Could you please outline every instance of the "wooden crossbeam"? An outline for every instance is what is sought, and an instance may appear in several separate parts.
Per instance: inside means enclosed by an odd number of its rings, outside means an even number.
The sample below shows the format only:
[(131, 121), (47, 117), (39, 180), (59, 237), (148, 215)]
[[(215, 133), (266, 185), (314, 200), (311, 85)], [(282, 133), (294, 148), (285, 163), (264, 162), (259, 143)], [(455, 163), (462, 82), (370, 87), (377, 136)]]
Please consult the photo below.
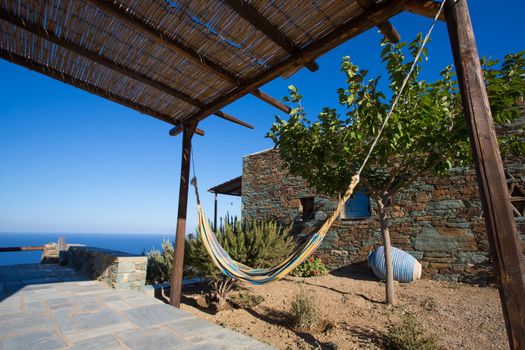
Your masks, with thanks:
[(140, 105), (132, 101), (117, 95), (111, 93), (101, 88), (78, 79), (68, 74), (46, 65), (43, 65), (33, 59), (30, 59), (13, 52), (0, 48), (0, 58), (19, 65), (65, 83), (81, 89), (88, 92), (101, 97), (120, 104), (133, 109), (141, 113), (146, 114), (171, 124), (175, 125), (175, 121), (168, 115), (160, 113), (151, 109), (148, 107)]
[(290, 113), (291, 109), (291, 108), (277, 99), (269, 95), (258, 89), (254, 89), (251, 93), (255, 96), (268, 103), (286, 113)]
[[(381, 32), (390, 43), (396, 43), (400, 41), (400, 35), (398, 32), (389, 20), (385, 20), (385, 21), (378, 23), (377, 26)], [(357, 0), (357, 2), (362, 9), (367, 10), (374, 7), (377, 4), (375, 0)]]
[[(430, 0), (408, 0), (405, 4), (405, 8), (406, 10), (415, 14), (434, 19), (440, 7), (440, 3), (436, 1)], [(445, 22), (445, 12), (443, 11), (440, 15), (438, 19)]]
[(49, 29), (43, 28), (13, 14), (0, 7), (0, 19), (8, 22), (35, 35), (53, 43), (65, 49), (73, 52), (83, 57), (136, 80), (174, 97), (198, 108), (202, 108), (203, 104), (199, 101), (184, 93), (163, 83), (153, 79), (141, 73), (124, 66), (100, 54), (95, 51), (84, 48), (70, 40), (61, 37), (53, 31)]
[(137, 14), (132, 11), (128, 11), (124, 5), (120, 5), (112, 1), (100, 0), (87, 0), (91, 4), (124, 23), (130, 28), (144, 35), (159, 45), (166, 47), (207, 71), (215, 74), (228, 81), (237, 85), (241, 85), (240, 79), (233, 73), (225, 69), (218, 63), (206, 56), (198, 53), (184, 43), (168, 36), (161, 32), (141, 18)]
[[(171, 135), (169, 136), (176, 136), (184, 131), (184, 126), (180, 124), (170, 130), (169, 134)], [(200, 136), (205, 136), (205, 132), (202, 130), (196, 127), (194, 133)]]
[[(291, 39), (289, 39), (286, 35), (267, 19), (258, 12), (256, 8), (246, 1), (240, 0), (224, 0), (225, 3), (244, 19), (264, 34), (275, 43), (290, 54), (294, 54), (298, 49)], [(303, 65), (313, 72), (318, 70), (319, 68), (318, 64), (313, 61), (303, 61)]]
[[(126, 11), (125, 6), (117, 4), (113, 2), (105, 0), (86, 0), (94, 6), (123, 22), (130, 28), (146, 36), (157, 44), (165, 47), (175, 52), (194, 64), (198, 65), (203, 69), (224, 79), (229, 82), (238, 86), (242, 86), (243, 82), (240, 77), (224, 68), (212, 59), (195, 51), (189, 46), (182, 42), (167, 36), (145, 21), (132, 11)], [(255, 96), (266, 102), (271, 104), (280, 109), (282, 109), (264, 99), (260, 95), (254, 94)]]
[(404, 10), (404, 4), (406, 0), (399, 0), (397, 1), (386, 1), (379, 4), (371, 9), (341, 25), (337, 28), (315, 42), (310, 44), (299, 52), (250, 80), (246, 85), (239, 87), (224, 95), (216, 99), (198, 112), (185, 119), (184, 122), (189, 122), (198, 121), (203, 119), (232, 102), (258, 88), (268, 82), (292, 69), (298, 65), (298, 62), (304, 61), (313, 60), (323, 54), (335, 47), (386, 20), (396, 15)]
[(226, 113), (221, 111), (219, 111), (213, 114), (221, 118), (232, 122), (237, 124), (241, 125), (250, 129), (254, 129), (254, 127), (252, 125), (245, 122)]

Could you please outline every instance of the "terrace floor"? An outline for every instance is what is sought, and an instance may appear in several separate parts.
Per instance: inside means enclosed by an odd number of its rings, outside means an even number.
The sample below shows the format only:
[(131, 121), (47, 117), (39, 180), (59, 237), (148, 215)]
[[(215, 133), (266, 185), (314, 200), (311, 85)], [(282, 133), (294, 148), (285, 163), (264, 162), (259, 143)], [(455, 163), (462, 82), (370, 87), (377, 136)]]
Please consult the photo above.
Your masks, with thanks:
[(195, 350), (199, 349), (241, 349), (252, 350), (273, 348), (248, 337), (203, 320), (179, 309), (174, 308), (154, 298), (138, 292), (127, 290), (114, 290), (96, 281), (91, 281), (69, 268), (52, 265), (29, 264), (23, 265), (0, 266), (0, 348), (4, 350), (15, 349), (171, 349)]

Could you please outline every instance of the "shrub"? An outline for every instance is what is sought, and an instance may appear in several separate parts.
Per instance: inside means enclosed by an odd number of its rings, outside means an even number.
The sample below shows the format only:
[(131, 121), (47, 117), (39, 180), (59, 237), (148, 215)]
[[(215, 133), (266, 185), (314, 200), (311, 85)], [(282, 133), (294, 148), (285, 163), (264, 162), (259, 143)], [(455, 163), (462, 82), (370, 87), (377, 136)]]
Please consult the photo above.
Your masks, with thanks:
[(293, 325), (298, 328), (309, 329), (314, 327), (319, 324), (321, 315), (320, 314), (320, 310), (318, 306), (315, 298), (312, 294), (305, 291), (301, 288), (300, 292), (296, 293), (293, 297), (291, 305), (291, 320)]
[(161, 283), (169, 281), (171, 276), (172, 268), (173, 254), (174, 250), (173, 245), (169, 240), (163, 240), (161, 247), (161, 251), (154, 249), (151, 250), (146, 254), (148, 258), (147, 271), (146, 282), (149, 284)]
[(393, 324), (388, 327), (388, 334), (386, 347), (395, 350), (437, 350), (441, 348), (438, 344), (436, 337), (427, 335), (415, 316), (408, 314), (407, 313), (399, 324)]
[(234, 305), (239, 308), (246, 309), (252, 308), (258, 305), (264, 301), (264, 297), (260, 295), (253, 294), (248, 292), (242, 292), (233, 296), (232, 296), (231, 300)]
[[(289, 228), (282, 229), (276, 222), (253, 221), (242, 224), (237, 218), (226, 217), (217, 234), (218, 240), (224, 249), (229, 253), (232, 258), (241, 263), (254, 267), (268, 267), (275, 264), (291, 253), (294, 247), (294, 243), (289, 233)], [(224, 307), (230, 292), (235, 286), (236, 281), (230, 277), (224, 276), (220, 270), (215, 266), (209, 257), (200, 236), (191, 235), (186, 239), (185, 256), (185, 271), (187, 275), (209, 278), (212, 289), (211, 300), (215, 300), (216, 307), (219, 311)]]
[(303, 277), (311, 277), (323, 275), (327, 273), (328, 271), (325, 265), (319, 256), (314, 257), (312, 256), (306, 260), (298, 266), (290, 273), (292, 276)]

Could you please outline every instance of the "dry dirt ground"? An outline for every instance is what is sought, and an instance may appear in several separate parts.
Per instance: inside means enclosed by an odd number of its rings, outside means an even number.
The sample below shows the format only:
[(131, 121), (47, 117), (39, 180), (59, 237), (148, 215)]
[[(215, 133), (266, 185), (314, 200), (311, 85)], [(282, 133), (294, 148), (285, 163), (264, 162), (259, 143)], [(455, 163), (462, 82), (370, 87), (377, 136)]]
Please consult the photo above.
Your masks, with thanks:
[[(182, 308), (204, 319), (209, 320), (245, 334), (260, 341), (268, 343), (279, 349), (382, 349), (389, 322), (397, 323), (406, 312), (416, 316), (426, 331), (437, 336), (442, 349), (508, 349), (508, 344), (497, 290), (492, 287), (482, 287), (456, 283), (422, 280), (409, 284), (395, 284), (399, 304), (395, 307), (390, 307), (384, 304), (384, 284), (378, 281), (367, 271), (360, 267), (337, 271), (325, 276), (309, 278), (300, 278), (288, 277), (283, 280), (264, 286), (242, 285), (249, 291), (264, 297), (264, 302), (250, 309), (233, 309), (215, 313), (198, 307), (194, 301), (200, 294), (195, 288), (186, 290)], [(289, 315), (292, 296), (301, 289), (305, 289), (314, 294), (321, 309), (324, 326), (314, 331), (303, 331), (294, 329), (290, 326)]]

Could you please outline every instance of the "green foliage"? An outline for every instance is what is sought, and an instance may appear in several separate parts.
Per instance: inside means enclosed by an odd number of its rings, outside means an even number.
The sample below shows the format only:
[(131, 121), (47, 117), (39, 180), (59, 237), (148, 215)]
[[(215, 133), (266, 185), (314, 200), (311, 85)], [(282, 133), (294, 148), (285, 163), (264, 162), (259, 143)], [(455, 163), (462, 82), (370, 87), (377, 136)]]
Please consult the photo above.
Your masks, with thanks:
[(320, 323), (321, 319), (321, 314), (315, 298), (311, 293), (307, 292), (302, 288), (298, 293), (294, 294), (291, 305), (291, 312), (290, 314), (292, 323), (295, 327), (305, 329), (309, 329), (314, 327)]
[[(346, 75), (346, 87), (337, 90), (342, 114), (333, 108), (325, 107), (314, 122), (307, 119), (305, 111), (301, 104), (302, 97), (295, 87), (289, 87), (290, 96), (286, 99), (294, 105), (288, 120), (277, 118), (267, 136), (273, 140), (283, 159), (293, 174), (303, 176), (320, 194), (335, 195), (343, 193), (362, 162), (390, 107), (393, 100), (378, 88), (380, 77), (368, 79), (367, 72), (351, 62), (349, 57), (344, 57), (340, 70)], [(471, 160), (470, 150), (457, 82), (451, 66), (444, 67), (435, 83), (419, 79), (421, 69), (419, 61), (414, 71), (361, 177), (362, 184), (373, 198), (388, 198), (419, 176), (430, 173), (444, 174), (452, 167), (468, 165)], [(525, 94), (525, 71), (524, 52), (506, 56), (500, 66), (496, 68), (498, 61), (484, 61), (485, 77), (494, 118), (498, 122), (512, 121), (519, 113), (515, 102)], [(388, 72), (390, 95), (396, 96), (422, 42), (420, 34), (416, 39), (410, 43), (391, 44), (384, 41), (381, 56)], [(525, 155), (524, 144), (501, 137), (500, 141), (502, 150)]]
[(168, 240), (164, 240), (161, 246), (161, 250), (154, 249), (150, 250), (147, 254), (148, 260), (146, 282), (148, 284), (162, 283), (170, 280), (171, 273), (172, 269), (173, 253), (173, 247), (172, 243)]
[[(242, 223), (236, 218), (225, 218), (225, 224), (220, 227), (217, 236), (218, 240), (222, 246), (230, 255), (234, 260), (253, 267), (268, 267), (273, 265), (291, 253), (295, 246), (292, 238), (289, 234), (289, 228), (284, 229), (274, 222), (254, 221), (240, 224)], [(186, 239), (185, 256), (185, 267), (187, 267), (186, 274), (214, 278), (221, 274), (218, 268), (213, 264), (206, 251), (200, 236), (191, 235)]]
[[(218, 240), (223, 248), (237, 261), (253, 267), (268, 267), (275, 264), (291, 253), (295, 245), (289, 233), (289, 228), (282, 229), (277, 223), (273, 222), (254, 221), (245, 223), (241, 223), (237, 218), (226, 217), (217, 234)], [(209, 298), (219, 311), (225, 307), (229, 292), (235, 287), (235, 280), (224, 275), (212, 262), (203, 244), (200, 236), (190, 235), (186, 240), (184, 264), (186, 275), (210, 278), (210, 285), (212, 289), (212, 294)]]
[(311, 277), (320, 276), (326, 274), (328, 271), (325, 265), (319, 256), (311, 256), (294, 269), (289, 275), (300, 277)]
[(254, 294), (247, 292), (242, 292), (232, 296), (231, 300), (233, 304), (239, 308), (246, 309), (252, 308), (258, 305), (264, 301), (265, 300), (263, 296)]
[(390, 325), (388, 328), (388, 335), (386, 347), (393, 350), (437, 350), (441, 349), (435, 336), (428, 336), (417, 320), (413, 315), (407, 314), (402, 319), (401, 323), (394, 325)]

